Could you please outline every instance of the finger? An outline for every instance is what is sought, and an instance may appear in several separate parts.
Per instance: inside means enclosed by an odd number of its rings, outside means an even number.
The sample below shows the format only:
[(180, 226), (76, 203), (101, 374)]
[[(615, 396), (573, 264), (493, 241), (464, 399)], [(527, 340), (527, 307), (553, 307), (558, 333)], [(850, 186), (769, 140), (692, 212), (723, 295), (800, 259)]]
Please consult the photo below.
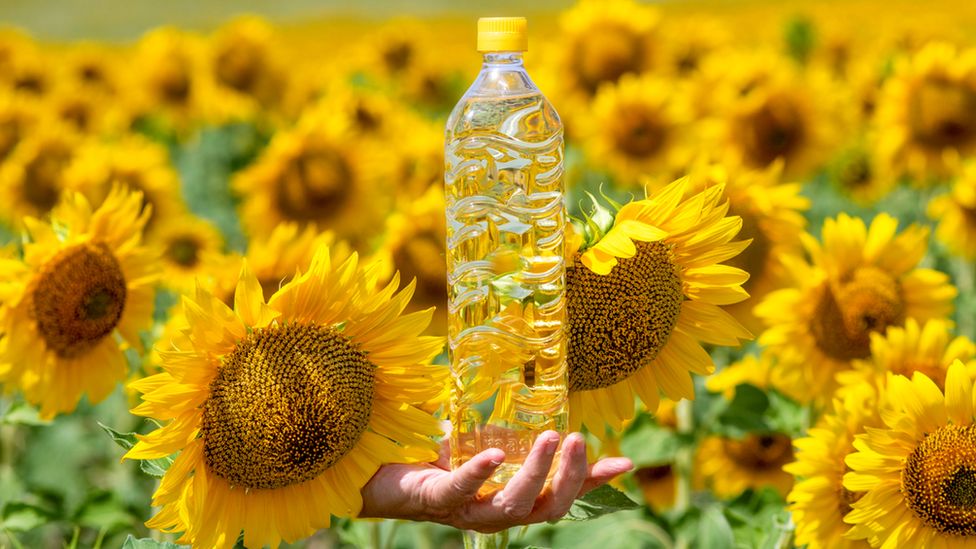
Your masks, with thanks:
[(553, 431), (547, 431), (538, 436), (529, 454), (518, 471), (509, 481), (503, 490), (496, 495), (492, 502), (494, 507), (501, 512), (502, 517), (513, 520), (518, 520), (527, 516), (533, 509), (536, 499), (544, 487), (554, 456), (559, 444), (559, 434)]
[(581, 489), (577, 495), (579, 497), (596, 488), (606, 483), (615, 477), (626, 472), (633, 470), (634, 466), (631, 459), (620, 457), (602, 459), (593, 464), (590, 468), (589, 474), (583, 484)]
[(505, 459), (505, 453), (501, 450), (494, 447), (477, 454), (458, 468), (438, 481), (431, 493), (430, 504), (439, 507), (446, 507), (459, 506), (476, 496), (479, 489), (491, 476), (497, 468)]
[(585, 441), (580, 433), (572, 433), (565, 439), (562, 449), (559, 467), (553, 479), (551, 486), (551, 492), (548, 497), (548, 505), (543, 509), (538, 509), (545, 515), (544, 520), (554, 520), (560, 518), (568, 512), (588, 475)]

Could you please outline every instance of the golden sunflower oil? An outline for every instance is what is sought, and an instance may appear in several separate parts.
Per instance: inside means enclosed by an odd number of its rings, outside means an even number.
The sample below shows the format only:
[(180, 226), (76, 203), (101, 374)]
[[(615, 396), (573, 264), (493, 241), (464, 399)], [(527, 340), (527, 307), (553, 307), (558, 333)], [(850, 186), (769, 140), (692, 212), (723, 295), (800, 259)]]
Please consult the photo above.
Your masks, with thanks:
[(451, 113), (446, 126), (445, 163), (447, 234), (449, 354), (452, 370), (452, 464), (455, 468), (482, 450), (494, 447), (505, 450), (506, 459), (482, 490), (484, 494), (501, 488), (521, 466), (539, 432), (550, 429), (565, 433), (568, 421), (565, 321), (565, 272), (563, 242), (566, 217), (563, 182), (563, 128), (556, 111), (532, 82), (523, 66), (521, 51), (525, 50), (525, 20), (521, 18), (479, 19), (479, 50), (485, 54), (481, 73)]

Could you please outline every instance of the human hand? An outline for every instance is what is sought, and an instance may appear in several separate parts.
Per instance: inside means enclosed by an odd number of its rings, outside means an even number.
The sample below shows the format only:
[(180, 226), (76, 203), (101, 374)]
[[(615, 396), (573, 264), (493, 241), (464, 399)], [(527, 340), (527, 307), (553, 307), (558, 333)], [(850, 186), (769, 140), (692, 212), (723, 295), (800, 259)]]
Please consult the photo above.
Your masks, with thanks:
[(561, 437), (555, 431), (546, 431), (539, 435), (523, 465), (502, 490), (485, 497), (477, 497), (478, 491), (505, 459), (505, 452), (493, 447), (474, 456), (455, 471), (451, 472), (446, 441), (442, 446), (441, 458), (436, 463), (418, 464), (390, 464), (382, 466), (362, 490), (363, 502), (361, 517), (402, 519), (435, 522), (459, 528), (491, 533), (515, 526), (559, 519), (568, 511), (576, 498), (634, 467), (628, 458), (604, 458), (588, 466), (584, 439), (580, 433), (569, 434), (563, 443), (560, 463), (548, 489), (544, 485)]

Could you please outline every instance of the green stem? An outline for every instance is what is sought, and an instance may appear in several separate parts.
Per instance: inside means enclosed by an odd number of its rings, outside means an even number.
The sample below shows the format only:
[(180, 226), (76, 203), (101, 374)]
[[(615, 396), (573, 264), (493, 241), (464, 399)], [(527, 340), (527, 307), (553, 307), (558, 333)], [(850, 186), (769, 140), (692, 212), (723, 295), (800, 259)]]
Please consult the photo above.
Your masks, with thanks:
[(506, 549), (509, 544), (509, 530), (505, 530), (494, 534), (487, 534), (470, 531), (464, 531), (464, 545), (465, 549)]
[(81, 528), (76, 525), (73, 530), (73, 534), (67, 549), (77, 549), (78, 540), (79, 540)]
[[(958, 310), (961, 314), (956, 314), (957, 326), (957, 334), (964, 335), (971, 339), (976, 336), (976, 329), (974, 329), (974, 322), (973, 315), (969, 314), (971, 303), (970, 301), (973, 294), (974, 286), (974, 275), (973, 266), (967, 259), (957, 257), (950, 259), (953, 278), (959, 292), (960, 300)], [(967, 310), (967, 314), (962, 312)]]
[(107, 532), (107, 529), (103, 527), (99, 530), (98, 535), (93, 546), (93, 549), (101, 549), (101, 547)]
[(389, 532), (386, 540), (383, 545), (383, 549), (393, 549), (395, 546), (395, 539), (396, 533), (401, 523), (400, 521), (393, 521)]
[[(675, 460), (676, 491), (674, 509), (678, 515), (684, 514), (690, 508), (691, 502), (693, 471), (693, 448), (684, 446), (676, 453)], [(691, 435), (694, 431), (693, 403), (685, 399), (678, 402), (676, 406), (676, 430), (681, 435)]]
[(425, 522), (424, 523), (420, 523), (417, 529), (419, 534), (416, 540), (418, 549), (435, 549), (434, 541), (430, 524)]
[(787, 524), (780, 528), (781, 532), (774, 546), (774, 549), (790, 549), (794, 547), (794, 542), (795, 526), (792, 519), (792, 515), (790, 515)]
[(21, 543), (13, 533), (8, 530), (4, 529), (3, 528), (3, 532), (10, 541), (12, 546), (16, 549), (25, 549)]
[(382, 522), (378, 521), (370, 524), (370, 547), (373, 549), (382, 549), (382, 530), (381, 532)]

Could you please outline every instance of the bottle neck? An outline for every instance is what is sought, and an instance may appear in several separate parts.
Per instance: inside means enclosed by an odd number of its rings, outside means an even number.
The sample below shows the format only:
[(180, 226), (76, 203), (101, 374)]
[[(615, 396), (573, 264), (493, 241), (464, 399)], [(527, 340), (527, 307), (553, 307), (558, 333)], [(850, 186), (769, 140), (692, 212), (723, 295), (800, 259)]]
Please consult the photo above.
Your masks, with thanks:
[(485, 52), (483, 56), (483, 61), (485, 68), (490, 67), (506, 68), (523, 67), (523, 56), (522, 52)]

